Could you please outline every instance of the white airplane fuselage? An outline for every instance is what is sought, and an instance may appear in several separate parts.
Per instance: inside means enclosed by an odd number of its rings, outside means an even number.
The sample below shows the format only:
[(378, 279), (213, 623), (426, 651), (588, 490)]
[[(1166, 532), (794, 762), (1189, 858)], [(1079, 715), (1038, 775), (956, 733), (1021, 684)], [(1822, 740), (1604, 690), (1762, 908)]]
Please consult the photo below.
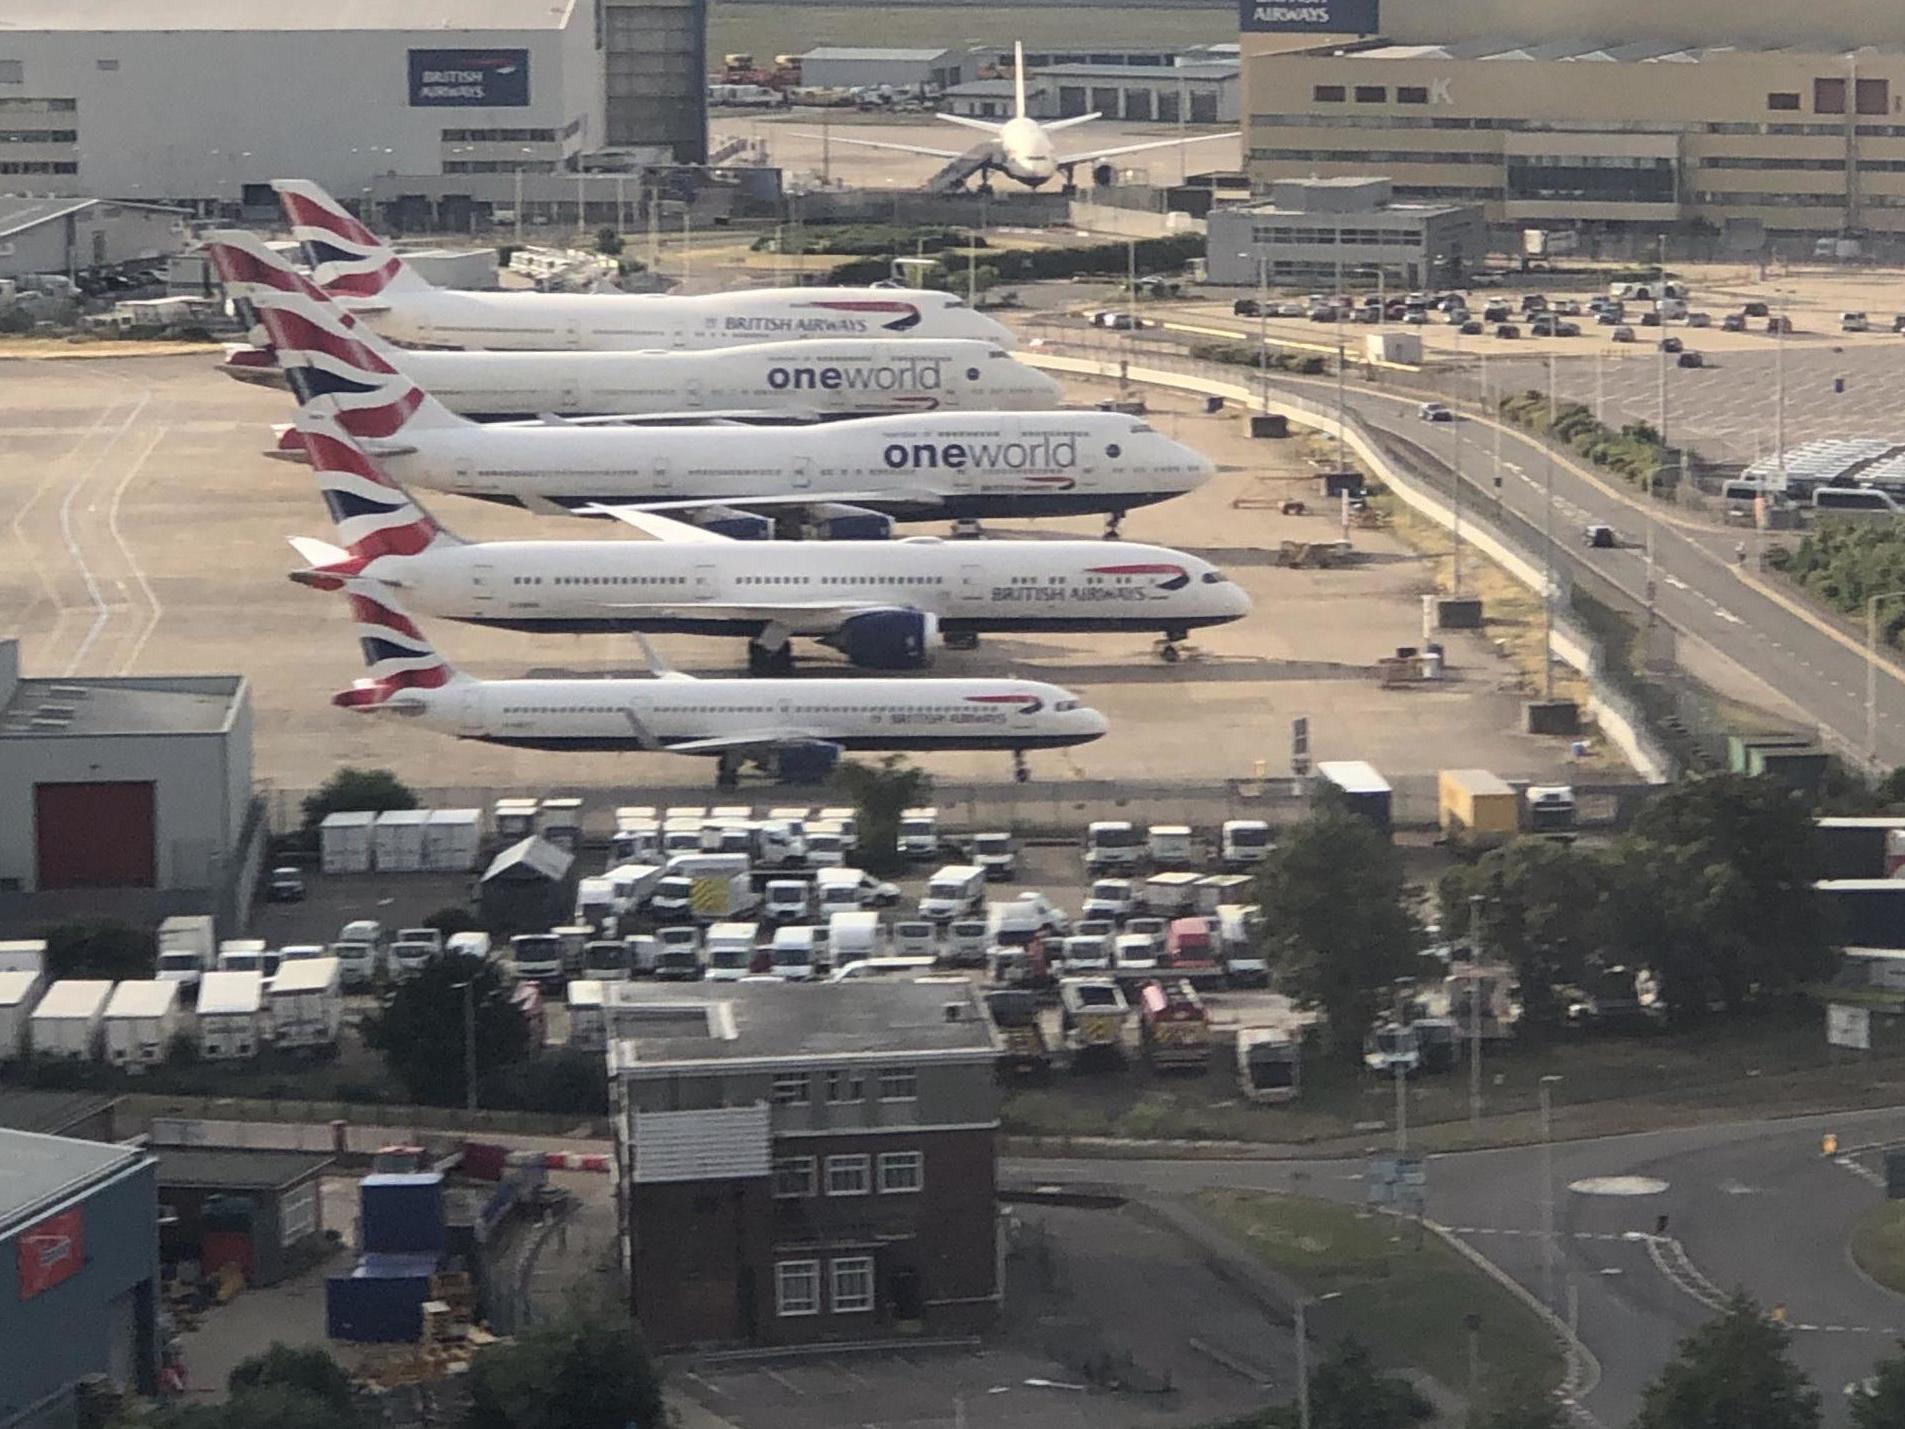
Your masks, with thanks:
[(970, 338), (1010, 347), (1016, 339), (1010, 329), (945, 293), (906, 289), (818, 288), (751, 289), (699, 295), (563, 294), (392, 289), (373, 299), (340, 298), (339, 302), (386, 339), (411, 345), (494, 350), (691, 350), (796, 338), (879, 337)]
[(1201, 486), (1216, 470), (1207, 458), (1132, 417), (1113, 413), (1061, 411), (882, 416), (792, 428), (406, 425), (389, 441), (364, 443), (393, 478), (406, 485), (523, 504), (743, 503), (748, 498), (859, 502), (901, 520), (1117, 513), (1165, 500)]
[(1051, 137), (1039, 122), (1029, 117), (1017, 116), (1005, 122), (998, 132), (999, 165), (1009, 177), (1028, 187), (1037, 188), (1057, 176), (1056, 151)]
[(790, 731), (802, 740), (853, 750), (1039, 749), (1081, 745), (1105, 734), (1105, 717), (1056, 685), (1012, 679), (839, 679), (741, 680), (597, 679), (457, 680), (438, 688), (406, 690), (377, 707), (454, 737), (521, 748), (569, 751), (660, 751), (691, 742)]
[[(453, 412), (475, 418), (525, 418), (547, 413), (563, 416), (782, 410), (832, 417), (917, 411), (1049, 409), (1060, 405), (1063, 390), (1052, 377), (1015, 359), (996, 344), (970, 339), (888, 337), (794, 340), (679, 352), (405, 350), (396, 356), (405, 374)], [(249, 364), (232, 375), (257, 382), (261, 369)], [(284, 386), (281, 368), (268, 371)]]
[(414, 614), (525, 631), (576, 633), (634, 631), (758, 637), (771, 622), (792, 635), (826, 635), (841, 628), (841, 606), (914, 610), (934, 617), (942, 631), (1182, 631), (1228, 622), (1248, 613), (1250, 600), (1211, 563), (1175, 550), (1136, 543), (1092, 541), (946, 541), (936, 536), (895, 540), (810, 542), (518, 541), (434, 546), (413, 556), (377, 556), (361, 568), (363, 578), (389, 582)]

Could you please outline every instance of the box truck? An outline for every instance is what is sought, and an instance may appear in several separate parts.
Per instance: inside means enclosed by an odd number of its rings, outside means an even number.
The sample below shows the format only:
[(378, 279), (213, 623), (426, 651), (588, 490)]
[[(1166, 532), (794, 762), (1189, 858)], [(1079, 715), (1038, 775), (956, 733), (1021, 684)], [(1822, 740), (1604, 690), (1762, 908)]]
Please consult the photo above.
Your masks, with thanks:
[(243, 1060), (255, 1056), (264, 1039), (266, 1028), (264, 1005), (265, 976), (259, 971), (220, 971), (207, 973), (201, 983), (195, 1014), (198, 1046), (201, 1057), (210, 1060)]
[(45, 956), (46, 944), (44, 939), (0, 940), (0, 972), (30, 972), (42, 978), (45, 974)]
[(215, 969), (218, 946), (214, 919), (209, 915), (175, 915), (162, 920), (157, 935), (157, 978), (178, 982), (195, 989), (203, 973)]
[(102, 1019), (107, 1060), (117, 1066), (140, 1067), (162, 1063), (169, 1053), (171, 1041), (181, 1028), (180, 983), (170, 980), (128, 980), (118, 984), (106, 1005)]
[(1519, 826), (1519, 799), (1513, 787), (1490, 771), (1479, 769), (1443, 769), (1438, 774), (1439, 825), (1444, 836), (1471, 845), (1499, 843), (1515, 836)]
[(278, 1047), (325, 1047), (335, 1045), (341, 1030), (343, 1010), (342, 968), (335, 957), (324, 957), (284, 963), (267, 984), (265, 998), (271, 1036)]
[(69, 979), (53, 982), (31, 1014), (29, 1022), (31, 1047), (36, 1055), (85, 1060), (97, 1059), (104, 1011), (114, 987), (110, 980)]
[(1387, 837), (1392, 831), (1392, 788), (1373, 766), (1363, 761), (1322, 761), (1315, 766), (1318, 783), (1333, 789), (1351, 811), (1365, 818)]
[(11, 1060), (25, 1055), (29, 1048), (29, 1018), (37, 1003), (43, 983), (40, 972), (25, 970), (0, 970), (0, 1061)]

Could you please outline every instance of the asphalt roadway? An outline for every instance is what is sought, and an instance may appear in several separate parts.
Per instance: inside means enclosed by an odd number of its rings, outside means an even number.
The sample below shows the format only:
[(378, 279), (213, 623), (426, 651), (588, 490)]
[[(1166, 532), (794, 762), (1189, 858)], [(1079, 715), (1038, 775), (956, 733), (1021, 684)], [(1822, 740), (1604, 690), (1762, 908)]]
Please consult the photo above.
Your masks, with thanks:
[[(1905, 1298), (1883, 1290), (1852, 1266), (1845, 1239), (1858, 1215), (1883, 1195), (1870, 1157), (1821, 1155), (1821, 1136), (1832, 1130), (1847, 1149), (1905, 1135), (1905, 1109), (1894, 1108), (1767, 1122), (1742, 1123), (1430, 1157), (1426, 1214), (1459, 1236), (1567, 1320), (1599, 1363), (1599, 1379), (1579, 1402), (1601, 1426), (1625, 1425), (1639, 1409), (1644, 1388), (1723, 1294), (1742, 1287), (1766, 1307), (1784, 1307), (1796, 1360), (1821, 1390), (1828, 1426), (1848, 1423), (1844, 1387), (1865, 1377), (1905, 1333)], [(1131, 1161), (1013, 1160), (1001, 1164), (1006, 1184), (1089, 1184), (1168, 1194), (1223, 1187), (1295, 1192), (1359, 1205), (1365, 1198), (1362, 1161)], [(1544, 1159), (1552, 1159), (1553, 1237), (1544, 1237)], [(1642, 1178), (1664, 1184), (1656, 1190), (1636, 1182), (1597, 1189), (1593, 1178)]]

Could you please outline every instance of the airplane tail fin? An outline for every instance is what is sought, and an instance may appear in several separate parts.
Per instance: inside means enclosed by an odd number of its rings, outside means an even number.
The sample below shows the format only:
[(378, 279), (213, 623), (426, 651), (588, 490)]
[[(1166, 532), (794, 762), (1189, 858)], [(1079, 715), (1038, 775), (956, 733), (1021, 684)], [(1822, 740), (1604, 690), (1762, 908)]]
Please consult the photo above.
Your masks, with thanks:
[(1023, 118), (1027, 116), (1025, 64), (1022, 41), (1015, 40), (1014, 51), (1014, 117)]
[(298, 547), (313, 565), (291, 575), (292, 580), (320, 590), (336, 590), (360, 575), (371, 562), (383, 557), (405, 557), (466, 542), (444, 527), (399, 484), (387, 476), (328, 414), (302, 407), (294, 427), (313, 468), (321, 494), (335, 526), (342, 549), (309, 542)]
[(205, 235), (204, 251), (248, 328), (253, 344), (269, 348), (270, 338), (257, 314), (257, 298), (276, 294), (300, 297), (319, 310), (329, 312), (337, 326), (375, 352), (391, 352), (390, 345), (345, 310), (335, 305), (324, 291), (296, 269), (255, 234), (242, 230), (217, 230)]
[(346, 432), (357, 439), (385, 439), (405, 429), (456, 428), (467, 423), (422, 390), (394, 364), (395, 351), (374, 352), (343, 320), (349, 317), (328, 303), (321, 306), (299, 295), (260, 289), (255, 302), (289, 382), (301, 405), (326, 405)]
[(403, 705), (403, 692), (437, 689), (469, 679), (446, 662), (383, 585), (353, 578), (343, 584), (369, 674), (332, 698), (333, 705), (362, 712)]
[(387, 292), (422, 292), (432, 287), (390, 248), (320, 186), (307, 180), (279, 180), (272, 183), (294, 237), (304, 245), (318, 285), (337, 298), (373, 299)]

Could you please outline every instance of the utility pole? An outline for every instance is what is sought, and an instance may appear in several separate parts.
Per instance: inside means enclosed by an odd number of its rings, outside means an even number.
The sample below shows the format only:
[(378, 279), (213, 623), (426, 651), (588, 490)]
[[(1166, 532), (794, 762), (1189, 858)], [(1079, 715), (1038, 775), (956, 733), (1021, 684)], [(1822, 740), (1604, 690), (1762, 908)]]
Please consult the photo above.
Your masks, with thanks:
[(683, 280), (684, 286), (692, 280), (692, 226), (691, 205), (684, 200), (682, 212), (683, 240)]
[(1550, 1074), (1540, 1078), (1538, 1089), (1542, 1138), (1541, 1173), (1542, 1295), (1543, 1304), (1552, 1310), (1554, 1306), (1555, 1203), (1553, 1191), (1551, 1086), (1561, 1080), (1560, 1076)]
[(474, 987), (474, 969), (471, 977), (462, 984), (464, 995), (464, 1067), (466, 1083), (465, 1109), (472, 1112), (477, 1111), (477, 1072)]
[[(1345, 341), (1343, 331), (1343, 308), (1335, 304), (1333, 311), (1336, 319), (1337, 353), (1336, 367), (1337, 389), (1337, 471), (1347, 471), (1346, 452), (1346, 440)], [(1344, 294), (1344, 282), (1341, 231), (1340, 221), (1335, 231), (1336, 244), (1335, 287), (1333, 298)]]
[(516, 246), (520, 247), (523, 243), (524, 235), (523, 204), (523, 170), (519, 162), (514, 171), (514, 239)]
[(1299, 1429), (1311, 1429), (1311, 1412), (1309, 1389), (1306, 1310), (1308, 1301), (1300, 1294), (1295, 1303), (1295, 1363), (1299, 1417)]
[[(1462, 437), (1463, 415), (1458, 401), (1451, 410), (1453, 432), (1452, 481), (1452, 546), (1451, 595), (1459, 597), (1462, 591)], [(1459, 327), (1452, 337), (1455, 355), (1459, 365), (1460, 347)]]
[(1482, 1019), (1480, 970), (1482, 963), (1481, 912), (1484, 903), (1483, 895), (1471, 895), (1469, 902), (1471, 963), (1473, 972), (1469, 988), (1470, 1037), (1469, 1092), (1469, 1118), (1472, 1126), (1479, 1127), (1482, 1107)]
[(1258, 285), (1259, 351), (1260, 405), (1264, 413), (1268, 412), (1268, 361), (1267, 332), (1268, 284), (1267, 280), (1268, 256), (1260, 254), (1258, 258)]
[(1554, 430), (1558, 413), (1556, 390), (1556, 357), (1551, 353), (1549, 357), (1548, 430), (1544, 444), (1545, 468), (1545, 491), (1543, 529), (1544, 542), (1543, 621), (1543, 680), (1544, 700), (1554, 699), (1553, 665), (1554, 577), (1553, 513), (1554, 509)]

